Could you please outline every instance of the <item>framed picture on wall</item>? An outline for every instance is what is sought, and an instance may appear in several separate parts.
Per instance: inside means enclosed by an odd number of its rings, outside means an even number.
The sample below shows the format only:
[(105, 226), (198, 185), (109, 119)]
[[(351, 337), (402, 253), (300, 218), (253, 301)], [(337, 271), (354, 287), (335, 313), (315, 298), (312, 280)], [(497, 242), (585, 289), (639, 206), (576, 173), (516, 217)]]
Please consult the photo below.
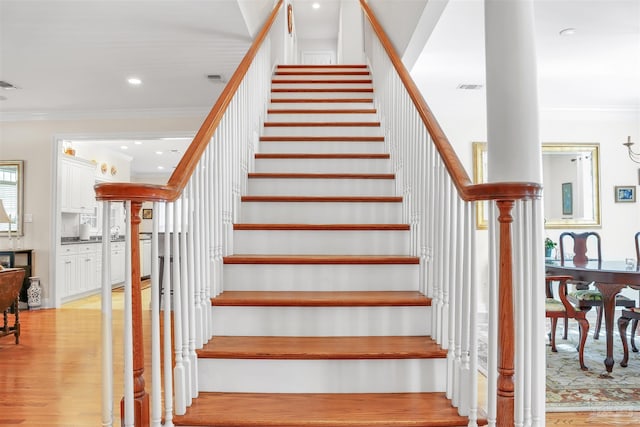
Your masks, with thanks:
[(615, 202), (630, 202), (632, 203), (636, 201), (636, 186), (615, 186), (614, 190), (615, 194)]
[(561, 183), (562, 189), (562, 215), (573, 215), (573, 190), (571, 182)]
[(153, 215), (153, 210), (151, 209), (142, 209), (142, 219), (152, 219)]

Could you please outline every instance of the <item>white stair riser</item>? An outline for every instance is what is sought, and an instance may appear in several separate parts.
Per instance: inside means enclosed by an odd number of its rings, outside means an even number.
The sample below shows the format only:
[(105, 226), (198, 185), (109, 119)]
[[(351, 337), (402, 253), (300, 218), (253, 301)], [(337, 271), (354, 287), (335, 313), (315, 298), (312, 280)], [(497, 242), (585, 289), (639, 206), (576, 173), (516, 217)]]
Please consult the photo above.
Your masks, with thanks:
[(394, 224), (402, 222), (402, 208), (401, 203), (392, 203), (320, 202), (243, 202), (241, 207), (240, 222), (249, 223), (303, 224), (307, 223), (350, 224), (356, 223), (373, 224)]
[(372, 89), (372, 83), (334, 83), (330, 82), (324, 83), (307, 83), (303, 82), (297, 83), (278, 83), (274, 80), (271, 88), (276, 89), (344, 89)]
[[(325, 81), (340, 80), (354, 80), (371, 79), (371, 75), (324, 75), (295, 75), (277, 75), (273, 77), (272, 82), (275, 83), (282, 80), (321, 80)], [(339, 69), (334, 72), (352, 72), (357, 70)], [(288, 70), (280, 70), (278, 71), (295, 72), (301, 72), (298, 70), (286, 69)], [(315, 69), (316, 70), (307, 70), (310, 71), (323, 71)], [(368, 70), (362, 69), (361, 71), (366, 71)]]
[[(369, 109), (374, 108), (373, 102), (299, 102), (277, 102), (275, 103), (270, 103), (269, 109), (278, 109), (282, 110), (287, 109), (318, 109), (322, 110), (333, 109)], [(371, 96), (360, 96), (357, 98), (371, 99)]]
[(283, 195), (316, 196), (324, 195), (329, 196), (393, 196), (395, 191), (395, 181), (391, 179), (336, 179), (314, 178), (310, 179), (286, 178), (279, 179), (275, 178), (253, 178), (248, 180), (248, 195)]
[(205, 392), (306, 393), (390, 393), (413, 392), (443, 392), (446, 386), (446, 359), (336, 360), (280, 360), (200, 359), (198, 363), (199, 390)]
[(270, 230), (235, 230), (234, 235), (234, 251), (241, 254), (306, 255), (326, 254), (333, 255), (409, 255), (409, 243), (410, 235), (409, 231), (384, 231), (380, 230), (356, 231), (347, 230), (341, 231)]
[(286, 264), (282, 265), (264, 264), (233, 265), (227, 264), (223, 268), (224, 289), (230, 291), (415, 291), (419, 290), (419, 265), (399, 265), (395, 264), (387, 265), (294, 265)]
[(255, 159), (254, 167), (254, 171), (260, 173), (391, 173), (391, 164), (389, 159), (371, 159), (349, 158), (345, 159), (301, 158), (269, 158), (265, 159)]
[(384, 136), (380, 126), (371, 127), (367, 126), (359, 126), (355, 127), (351, 126), (311, 127), (304, 126), (296, 127), (279, 126), (275, 127), (265, 127), (262, 134), (265, 136), (328, 136), (336, 137), (351, 136)]
[(271, 99), (357, 99), (362, 99), (364, 98), (369, 99), (373, 98), (373, 92), (339, 92), (335, 91), (327, 92), (295, 92), (287, 91), (285, 92), (271, 92)]
[(421, 306), (411, 307), (230, 307), (212, 307), (212, 332), (214, 336), (382, 336), (416, 336), (429, 335), (431, 331), (430, 323), (431, 315), (430, 307)]
[(268, 114), (267, 122), (338, 122), (378, 122), (379, 120), (378, 116), (373, 113), (341, 113), (337, 114), (331, 113), (288, 113), (284, 114), (280, 113), (278, 114)]
[(319, 154), (340, 154), (349, 153), (372, 154), (385, 154), (385, 142), (341, 141), (323, 141), (319, 142), (299, 141), (264, 141), (259, 144), (259, 153), (296, 153)]

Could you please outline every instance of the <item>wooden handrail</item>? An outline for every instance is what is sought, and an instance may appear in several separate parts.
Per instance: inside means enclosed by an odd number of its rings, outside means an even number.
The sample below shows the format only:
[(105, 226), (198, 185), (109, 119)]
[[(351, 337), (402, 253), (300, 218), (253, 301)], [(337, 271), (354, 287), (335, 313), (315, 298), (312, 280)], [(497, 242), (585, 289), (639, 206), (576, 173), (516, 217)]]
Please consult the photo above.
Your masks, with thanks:
[(103, 200), (120, 201), (124, 200), (141, 201), (175, 201), (181, 194), (193, 173), (213, 134), (217, 128), (234, 96), (243, 80), (260, 48), (277, 17), (279, 11), (283, 4), (283, 0), (279, 0), (256, 38), (204, 121), (184, 155), (169, 179), (167, 185), (156, 185), (132, 183), (101, 183), (94, 186), (97, 200)]
[(363, 11), (380, 41), (414, 104), (417, 111), (428, 131), (461, 198), (466, 201), (497, 200), (505, 196), (509, 199), (525, 199), (540, 198), (542, 188), (540, 184), (523, 182), (473, 184), (459, 158), (427, 104), (392, 44), (389, 38), (365, 0), (359, 0)]

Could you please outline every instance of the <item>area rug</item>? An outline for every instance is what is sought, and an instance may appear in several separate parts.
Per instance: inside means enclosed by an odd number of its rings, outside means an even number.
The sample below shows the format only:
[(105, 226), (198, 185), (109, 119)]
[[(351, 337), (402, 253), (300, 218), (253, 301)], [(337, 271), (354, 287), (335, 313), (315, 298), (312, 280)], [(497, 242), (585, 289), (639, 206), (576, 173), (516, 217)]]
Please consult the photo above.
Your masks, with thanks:
[[(607, 374), (604, 365), (604, 360), (606, 353), (606, 343), (604, 335), (604, 324), (598, 341), (593, 339), (594, 319), (589, 319), (591, 326), (585, 349), (585, 363), (590, 370), (586, 371), (580, 370), (576, 348), (578, 341), (578, 327), (575, 321), (569, 320), (569, 335), (567, 340), (562, 340), (563, 322), (559, 322), (556, 339), (557, 353), (552, 353), (548, 342), (546, 348), (546, 412), (601, 411), (640, 411), (640, 353), (630, 352), (628, 367), (624, 368), (619, 364), (623, 354), (620, 338), (616, 328), (614, 335), (614, 356), (615, 364), (611, 374)], [(481, 372), (486, 374), (486, 336), (480, 327), (479, 339), (479, 367)], [(640, 347), (640, 336), (635, 341)]]

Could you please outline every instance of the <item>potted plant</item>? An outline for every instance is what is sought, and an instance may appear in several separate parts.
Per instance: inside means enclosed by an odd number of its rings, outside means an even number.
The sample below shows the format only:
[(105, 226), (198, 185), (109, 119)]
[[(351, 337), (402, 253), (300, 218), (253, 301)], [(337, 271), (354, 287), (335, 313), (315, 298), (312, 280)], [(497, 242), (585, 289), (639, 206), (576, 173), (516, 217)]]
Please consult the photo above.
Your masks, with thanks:
[(545, 257), (549, 258), (550, 257), (551, 257), (552, 250), (557, 246), (557, 243), (556, 243), (549, 238), (547, 238), (549, 237), (545, 238)]

